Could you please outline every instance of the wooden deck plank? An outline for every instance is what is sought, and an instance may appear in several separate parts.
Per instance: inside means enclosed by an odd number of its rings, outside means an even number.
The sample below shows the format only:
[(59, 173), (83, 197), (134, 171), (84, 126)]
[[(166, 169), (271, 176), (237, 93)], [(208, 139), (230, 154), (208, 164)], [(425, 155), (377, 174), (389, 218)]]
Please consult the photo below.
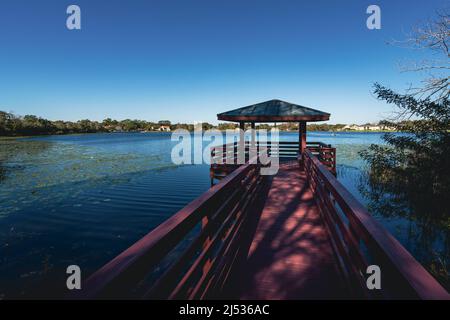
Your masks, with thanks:
[(272, 178), (269, 191), (248, 253), (242, 278), (243, 287), (241, 291), (241, 299), (267, 299), (271, 300), (286, 299), (329, 299), (344, 298), (341, 280), (328, 235), (319, 214), (318, 208), (306, 182), (306, 176), (295, 166), (284, 164), (277, 175)]

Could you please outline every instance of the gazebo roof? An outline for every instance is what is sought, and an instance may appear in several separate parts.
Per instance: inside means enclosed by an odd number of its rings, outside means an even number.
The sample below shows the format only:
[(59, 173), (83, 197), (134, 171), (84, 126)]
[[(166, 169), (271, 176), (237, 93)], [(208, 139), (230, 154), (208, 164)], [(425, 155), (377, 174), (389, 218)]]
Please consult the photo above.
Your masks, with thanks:
[(269, 101), (264, 102), (244, 107), (218, 114), (218, 120), (241, 122), (287, 122), (310, 121), (322, 121), (329, 120), (330, 114), (325, 112), (302, 106), (279, 100), (274, 99)]

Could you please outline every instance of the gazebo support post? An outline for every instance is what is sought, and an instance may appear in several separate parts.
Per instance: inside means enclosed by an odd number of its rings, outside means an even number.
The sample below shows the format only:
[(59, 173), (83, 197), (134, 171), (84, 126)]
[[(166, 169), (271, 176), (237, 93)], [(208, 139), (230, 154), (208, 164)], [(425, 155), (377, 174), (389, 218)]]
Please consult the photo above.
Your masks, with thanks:
[(255, 122), (251, 122), (251, 141), (249, 153), (249, 157), (253, 157), (252, 156), (257, 154), (256, 143), (256, 129)]
[(238, 164), (244, 164), (246, 160), (245, 159), (245, 122), (240, 122), (239, 124), (240, 132), (240, 136), (238, 146)]
[(306, 148), (306, 121), (303, 121), (299, 122), (299, 165), (301, 170), (304, 170), (304, 152)]

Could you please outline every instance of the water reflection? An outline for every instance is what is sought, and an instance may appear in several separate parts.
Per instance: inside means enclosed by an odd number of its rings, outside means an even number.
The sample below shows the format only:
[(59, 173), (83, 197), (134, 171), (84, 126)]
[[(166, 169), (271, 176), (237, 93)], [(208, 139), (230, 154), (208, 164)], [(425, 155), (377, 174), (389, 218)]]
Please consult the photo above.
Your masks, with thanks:
[[(420, 192), (420, 185), (413, 194), (397, 187), (392, 188), (388, 185), (378, 183), (370, 177), (367, 170), (362, 170), (359, 183), (359, 192), (364, 196), (366, 204), (370, 212), (382, 218), (387, 221), (397, 221), (399, 229), (394, 233), (397, 237), (402, 236), (401, 242), (406, 242), (408, 250), (450, 291), (450, 214), (449, 209), (444, 199), (430, 196), (428, 192)], [(391, 222), (387, 224), (394, 225)]]

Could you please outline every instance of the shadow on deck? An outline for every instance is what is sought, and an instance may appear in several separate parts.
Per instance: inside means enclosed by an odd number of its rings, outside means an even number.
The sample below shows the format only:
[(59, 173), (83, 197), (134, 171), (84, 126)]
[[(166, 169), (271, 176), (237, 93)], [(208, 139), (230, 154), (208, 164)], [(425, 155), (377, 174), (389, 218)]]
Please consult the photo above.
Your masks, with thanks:
[(250, 223), (246, 231), (246, 248), (242, 251), (244, 263), (239, 264), (243, 266), (234, 281), (234, 294), (236, 298), (247, 299), (341, 299), (345, 297), (345, 291), (333, 253), (328, 234), (320, 217), (320, 213), (312, 193), (308, 187), (306, 175), (299, 170), (298, 162), (283, 163), (277, 175), (269, 179), (262, 195), (261, 207), (255, 209), (251, 216), (255, 217)]

